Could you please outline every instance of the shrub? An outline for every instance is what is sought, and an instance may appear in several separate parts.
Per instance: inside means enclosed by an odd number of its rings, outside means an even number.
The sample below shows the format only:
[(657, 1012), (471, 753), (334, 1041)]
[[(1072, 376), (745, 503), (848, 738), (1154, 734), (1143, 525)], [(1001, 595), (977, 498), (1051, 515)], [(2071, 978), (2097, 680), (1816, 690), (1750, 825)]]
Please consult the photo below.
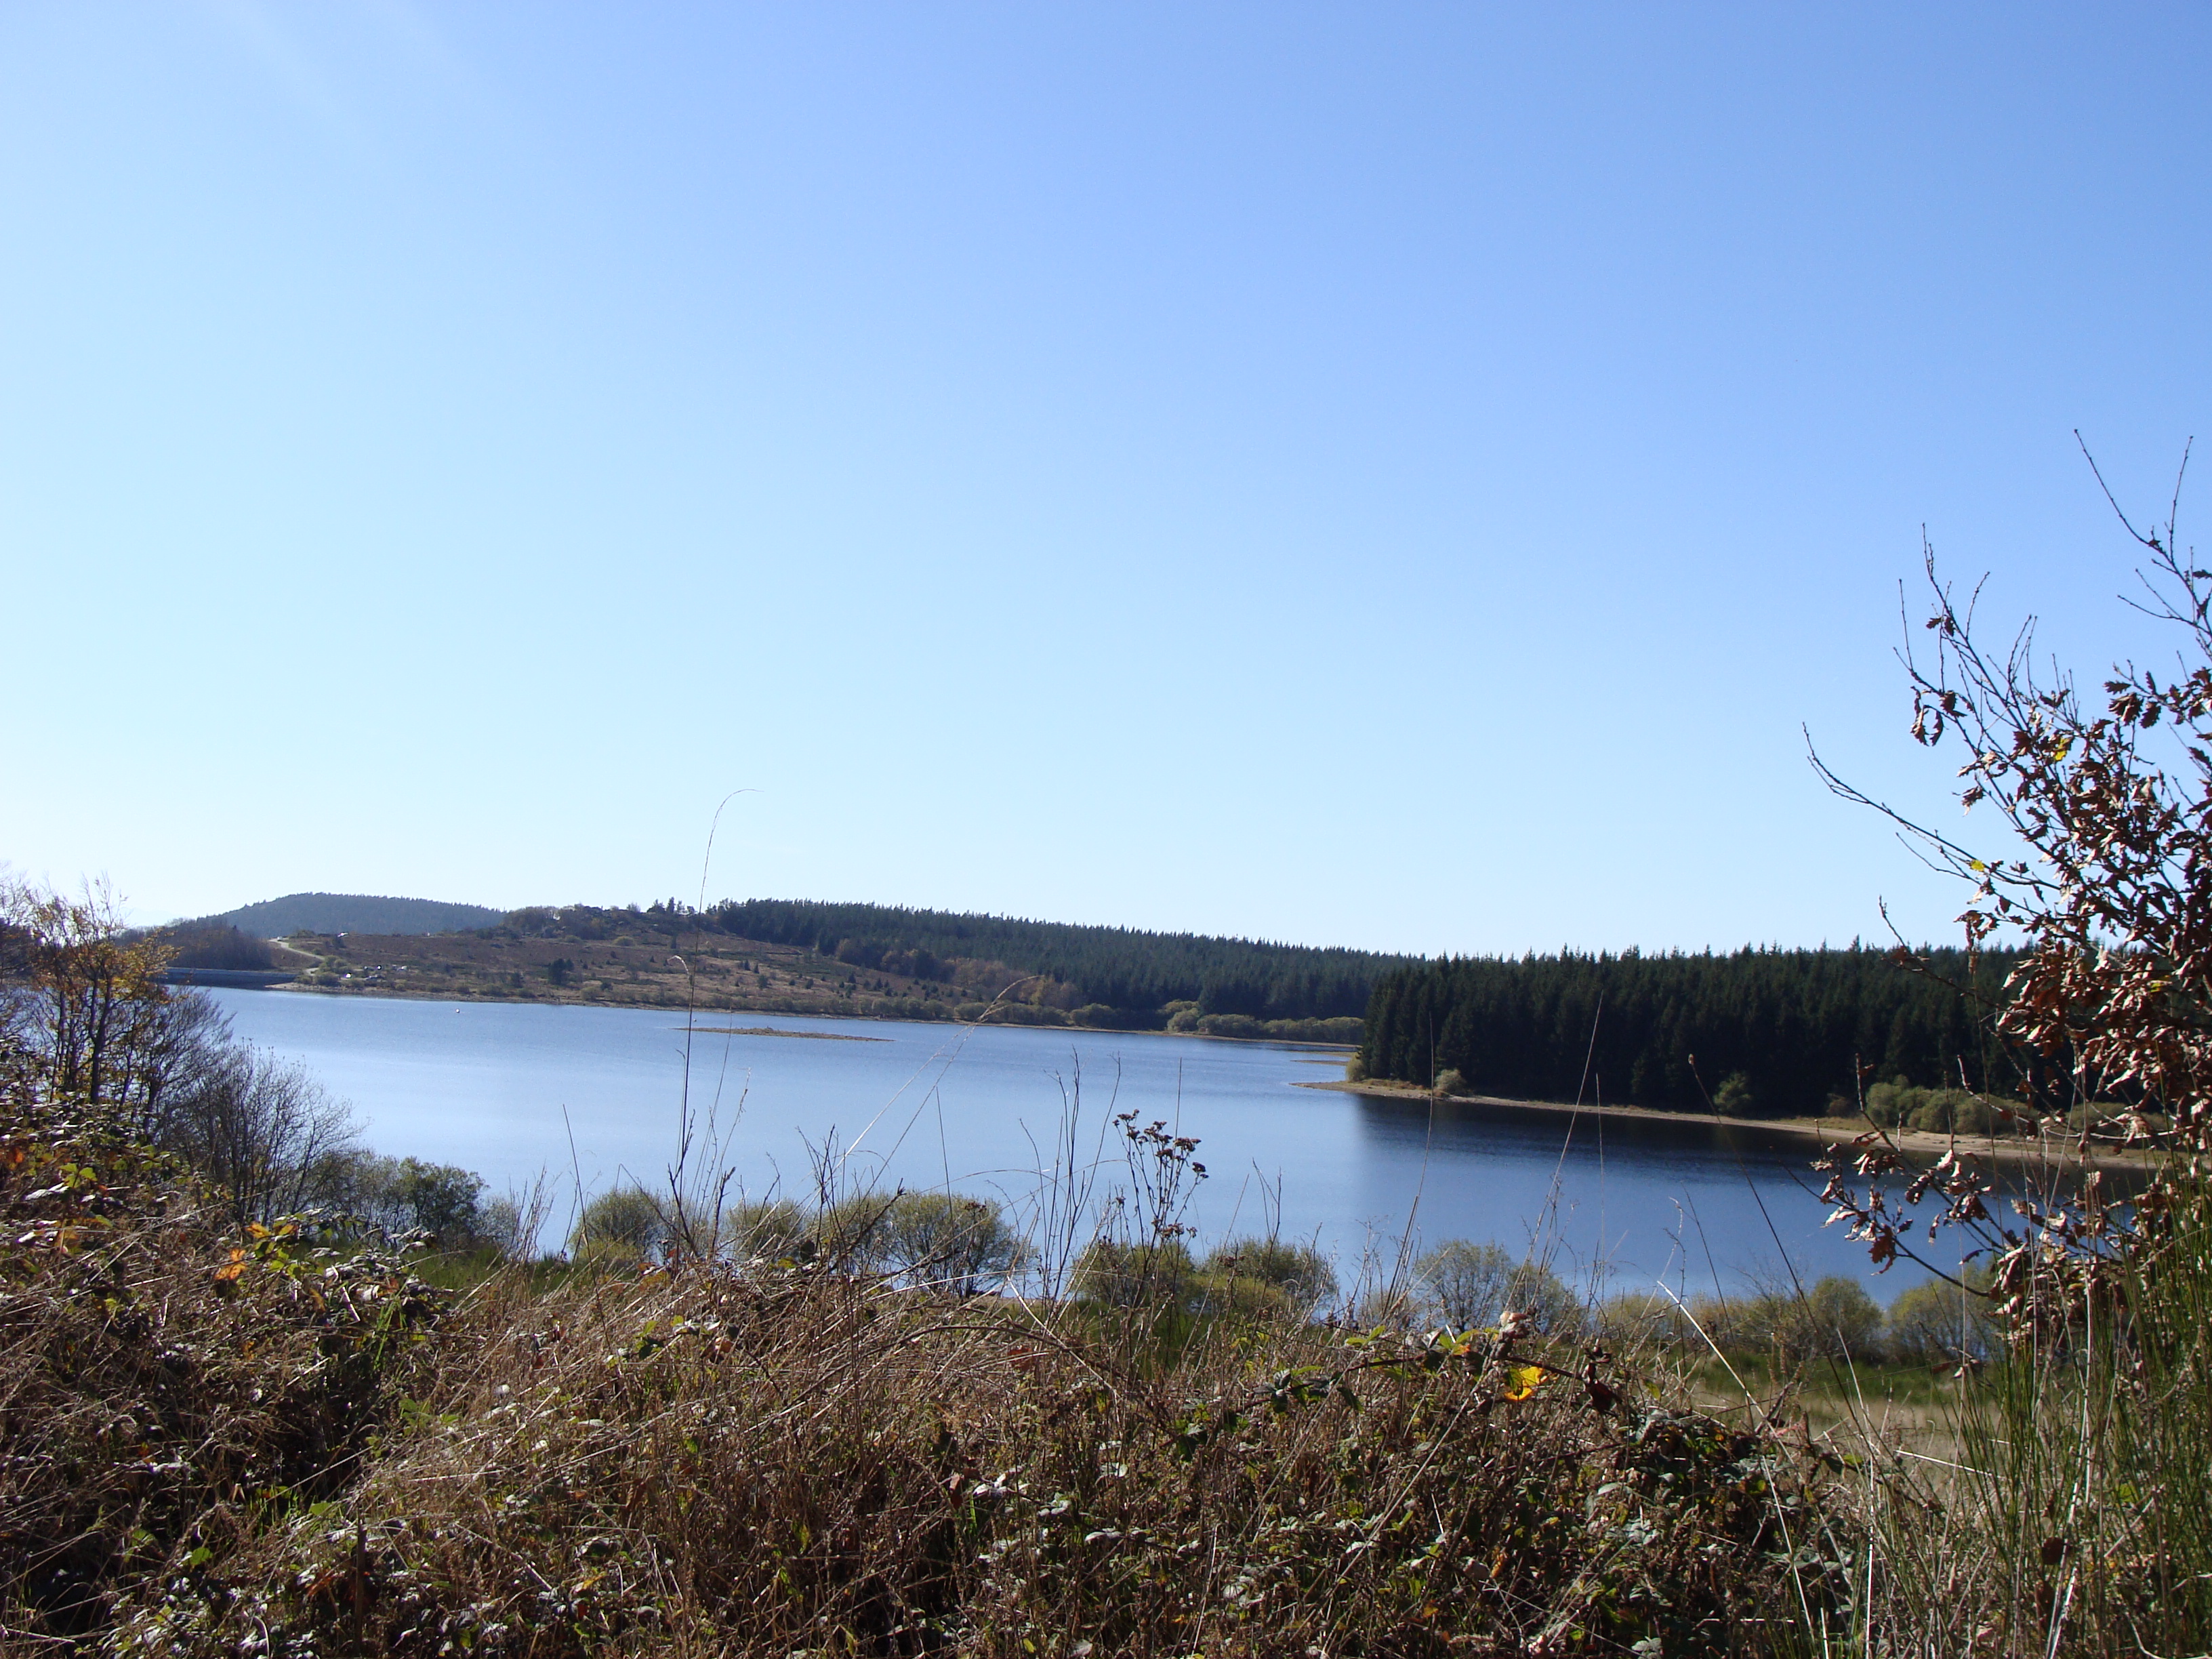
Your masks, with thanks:
[(1526, 1315), (1533, 1329), (1547, 1334), (1565, 1334), (1579, 1331), (1586, 1321), (1582, 1299), (1544, 1263), (1517, 1260), (1495, 1243), (1449, 1240), (1425, 1253), (1416, 1264), (1417, 1306), (1460, 1330), (1496, 1326), (1508, 1310)]
[(1465, 1077), (1458, 1070), (1449, 1068), (1437, 1074), (1433, 1086), (1437, 1093), (1449, 1096), (1465, 1095), (1473, 1091)]
[(1739, 1071), (1726, 1076), (1715, 1091), (1712, 1104), (1716, 1114), (1727, 1116), (1742, 1116), (1750, 1115), (1756, 1104), (1748, 1076)]
[(795, 1200), (742, 1200), (727, 1210), (723, 1224), (729, 1253), (739, 1262), (757, 1259), (802, 1262), (812, 1260), (816, 1253), (815, 1231), (811, 1217)]
[(1942, 1367), (1987, 1358), (1991, 1351), (1992, 1328), (1985, 1294), (1931, 1279), (1900, 1292), (1887, 1314), (1884, 1341), (1891, 1357), (1905, 1363)]
[(1258, 1038), (1266, 1036), (1263, 1022), (1252, 1016), (1236, 1013), (1201, 1014), (1195, 1027), (1201, 1035), (1218, 1037), (1248, 1039)]
[(424, 1340), (448, 1304), (397, 1255), (289, 1224), (239, 1231), (232, 1205), (102, 1108), (0, 1080), (0, 1222), (13, 1246), (0, 1253), (0, 1510), (8, 1519), (0, 1555), (0, 1619), (10, 1650), (78, 1653), (119, 1638), (125, 1603), (153, 1619), (173, 1588), (255, 1536), (269, 1516), (305, 1512), (338, 1499), (397, 1424), (399, 1404), (428, 1350)]
[(1275, 1294), (1288, 1312), (1299, 1318), (1308, 1318), (1338, 1290), (1337, 1274), (1329, 1261), (1314, 1246), (1255, 1237), (1226, 1241), (1209, 1254), (1204, 1267), (1213, 1286), (1224, 1291), (1239, 1282), (1261, 1287)]
[(1178, 1308), (1194, 1312), (1202, 1297), (1203, 1279), (1188, 1248), (1176, 1239), (1136, 1245), (1102, 1238), (1089, 1245), (1077, 1260), (1071, 1279), (1074, 1293), (1084, 1301), (1121, 1309)]
[(1607, 1346), (1624, 1351), (1654, 1343), (1691, 1343), (1699, 1340), (1687, 1315), (1674, 1298), (1658, 1291), (1623, 1292), (1610, 1298), (1597, 1310), (1595, 1322), (1598, 1336)]
[(1911, 1129), (1927, 1133), (1986, 1135), (2003, 1131), (2008, 1126), (1987, 1100), (1963, 1090), (1917, 1088), (1901, 1079), (1873, 1086), (1866, 1095), (1866, 1115), (1883, 1127)]
[(512, 1262), (527, 1261), (535, 1252), (537, 1243), (531, 1215), (526, 1214), (524, 1204), (513, 1197), (504, 1196), (486, 1201), (480, 1207), (476, 1230), (476, 1242)]
[(974, 1296), (998, 1287), (1021, 1258), (1021, 1244), (998, 1203), (950, 1194), (902, 1191), (890, 1201), (875, 1229), (872, 1261), (910, 1285)]
[(619, 1255), (647, 1257), (657, 1252), (666, 1241), (670, 1231), (660, 1203), (643, 1188), (634, 1185), (616, 1188), (591, 1200), (584, 1208), (571, 1235), (570, 1248), (574, 1254)]
[(1802, 1297), (1782, 1298), (1775, 1321), (1777, 1344), (1786, 1358), (1795, 1360), (1825, 1358), (1841, 1360), (1875, 1358), (1884, 1321), (1883, 1311), (1857, 1280), (1838, 1274), (1820, 1279)]
[(222, 1192), (240, 1220), (263, 1222), (319, 1201), (319, 1178), (334, 1160), (359, 1155), (349, 1109), (331, 1098), (306, 1068), (269, 1052), (225, 1041), (189, 1085), (153, 1110), (155, 1137)]
[(433, 1164), (410, 1158), (393, 1158), (349, 1149), (325, 1160), (313, 1174), (308, 1183), (313, 1202), (362, 1218), (393, 1235), (424, 1233), (447, 1248), (460, 1249), (477, 1243), (482, 1236), (485, 1219), (480, 1197), (485, 1184), (481, 1176), (459, 1166)]
[(1883, 1311), (1856, 1280), (1838, 1274), (1820, 1279), (1805, 1292), (1771, 1291), (1747, 1297), (1701, 1297), (1692, 1299), (1688, 1316), (1714, 1345), (1728, 1353), (1765, 1356), (1784, 1365), (1798, 1365), (1814, 1359), (1865, 1360), (1880, 1357)]

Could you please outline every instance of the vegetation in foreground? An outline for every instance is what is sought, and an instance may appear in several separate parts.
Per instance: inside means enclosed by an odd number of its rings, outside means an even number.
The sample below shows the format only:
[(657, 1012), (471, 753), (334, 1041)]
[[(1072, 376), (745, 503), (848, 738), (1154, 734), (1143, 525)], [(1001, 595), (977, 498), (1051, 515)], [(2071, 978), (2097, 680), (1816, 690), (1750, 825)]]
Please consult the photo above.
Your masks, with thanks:
[(495, 1273), (465, 1295), (435, 1290), (388, 1243), (331, 1222), (240, 1228), (222, 1198), (81, 1099), (44, 1095), (18, 1073), (0, 1150), (7, 1225), (0, 1392), (8, 1437), (0, 1582), (13, 1640), (147, 1654), (402, 1652), (1337, 1653), (1618, 1651), (1656, 1637), (1669, 1651), (1770, 1652), (1807, 1609), (1840, 1607), (1843, 1578), (1803, 1456), (1631, 1384), (1585, 1346), (1518, 1331), (1346, 1334), (1254, 1307), (1194, 1324), (1170, 1307), (1108, 1295), (1044, 1302), (932, 1291), (830, 1261), (685, 1260)]
[(2166, 1211), (2164, 1255), (2024, 1350), (1965, 1298), (1881, 1312), (1845, 1282), (1730, 1303), (1618, 1298), (1594, 1314), (1540, 1265), (1454, 1244), (1344, 1297), (1311, 1251), (1258, 1239), (1193, 1256), (1181, 1218), (1196, 1146), (1160, 1127), (1117, 1119), (1129, 1157), (1118, 1188), (1092, 1194), (1071, 1160), (1018, 1234), (990, 1206), (924, 1193), (729, 1204), (725, 1175), (603, 1194), (579, 1216), (565, 1260), (530, 1261), (538, 1217), (486, 1202), (466, 1173), (359, 1153), (310, 1083), (235, 1046), (198, 999), (161, 986), (157, 946), (127, 940), (88, 908), (15, 903), (0, 1152), (0, 1613), (12, 1647), (141, 1653), (1444, 1653), (2180, 1652), (2207, 1629), (2212, 1554), (2192, 1514), (2212, 1431), (2205, 1380), (2212, 1229), (2203, 1206)]

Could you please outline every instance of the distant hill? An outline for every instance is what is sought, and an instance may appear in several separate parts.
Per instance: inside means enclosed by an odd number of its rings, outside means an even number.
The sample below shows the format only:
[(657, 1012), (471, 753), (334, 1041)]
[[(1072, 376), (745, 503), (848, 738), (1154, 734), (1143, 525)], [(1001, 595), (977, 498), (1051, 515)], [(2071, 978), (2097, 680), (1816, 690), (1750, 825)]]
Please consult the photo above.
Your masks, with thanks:
[(243, 906), (200, 921), (209, 924), (228, 924), (257, 939), (279, 938), (303, 930), (323, 933), (429, 934), (490, 927), (501, 921), (504, 912), (480, 906), (411, 898), (302, 892)]
[(1043, 975), (1070, 987), (1073, 997), (1122, 1010), (1152, 1010), (1186, 999), (1206, 1014), (1235, 1014), (1266, 1019), (1360, 1016), (1382, 975), (1413, 964), (1407, 957), (1352, 950), (933, 911), (860, 903), (831, 903), (757, 899), (722, 903), (706, 913), (722, 930), (744, 937), (806, 945), (862, 967), (874, 966), (892, 952), (993, 958), (1022, 972)]

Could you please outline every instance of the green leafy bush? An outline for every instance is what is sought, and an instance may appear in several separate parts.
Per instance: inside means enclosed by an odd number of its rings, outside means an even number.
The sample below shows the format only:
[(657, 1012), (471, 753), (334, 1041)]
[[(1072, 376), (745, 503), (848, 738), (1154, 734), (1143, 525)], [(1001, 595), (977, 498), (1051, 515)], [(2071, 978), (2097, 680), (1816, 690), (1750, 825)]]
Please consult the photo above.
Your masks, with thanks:
[(1516, 1258), (1495, 1243), (1449, 1240), (1425, 1252), (1416, 1263), (1413, 1276), (1418, 1289), (1417, 1309), (1459, 1330), (1497, 1326), (1509, 1310), (1523, 1315), (1534, 1330), (1559, 1336), (1581, 1331), (1586, 1321), (1583, 1299), (1545, 1263)]
[(1278, 1238), (1253, 1237), (1225, 1241), (1209, 1253), (1204, 1267), (1211, 1287), (1217, 1296), (1230, 1297), (1233, 1287), (1253, 1286), (1266, 1290), (1290, 1313), (1299, 1319), (1310, 1317), (1338, 1289), (1337, 1275), (1331, 1262), (1315, 1245), (1290, 1243)]
[(571, 1234), (570, 1249), (575, 1254), (615, 1255), (641, 1258), (652, 1255), (665, 1243), (670, 1232), (661, 1204), (641, 1188), (631, 1185), (615, 1188), (592, 1200), (583, 1209)]

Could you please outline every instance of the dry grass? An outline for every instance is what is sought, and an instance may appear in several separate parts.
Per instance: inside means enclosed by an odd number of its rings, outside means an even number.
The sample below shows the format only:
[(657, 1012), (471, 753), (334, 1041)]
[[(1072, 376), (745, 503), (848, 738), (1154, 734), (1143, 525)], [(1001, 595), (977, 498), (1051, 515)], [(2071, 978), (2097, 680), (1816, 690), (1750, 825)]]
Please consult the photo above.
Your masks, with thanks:
[(2212, 1208), (2175, 1216), (2160, 1270), (2112, 1305), (2115, 1342), (2091, 1333), (1946, 1386), (1818, 1364), (1785, 1373), (1656, 1340), (1619, 1357), (1515, 1331), (1353, 1333), (1297, 1320), (1279, 1298), (1224, 1299), (1227, 1311), (942, 1295), (816, 1263), (498, 1267), (463, 1291), (471, 1264), (413, 1260), (330, 1231), (228, 1234), (177, 1165), (17, 1080), (0, 1124), (0, 1651), (206, 1655), (687, 1653), (788, 1655), (2110, 1654), (2201, 1650), (2212, 1544), (2199, 1485), (2212, 1444), (2205, 1382), (2212, 1328)]
[(224, 1561), (222, 1588), (133, 1609), (127, 1646), (149, 1650), (229, 1649), (264, 1626), (289, 1650), (685, 1650), (908, 1654), (1616, 1651), (1655, 1633), (1674, 1651), (1771, 1651), (1769, 1620), (1802, 1618), (1777, 1556), (1793, 1519), (1802, 1545), (1808, 1519), (1773, 1448), (1697, 1416), (1616, 1404), (1572, 1375), (1539, 1382), (1526, 1357), (1495, 1342), (1346, 1345), (1322, 1332), (1220, 1331), (1200, 1337), (1172, 1370), (1127, 1366), (1149, 1335), (991, 1298), (946, 1301), (804, 1269), (748, 1276), (713, 1270), (573, 1283), (542, 1296), (493, 1286), (441, 1336), (440, 1363), (341, 1502), (271, 1528)]
[(296, 1235), (223, 1238), (173, 1167), (51, 1107), (19, 1097), (5, 1138), (6, 1279), (0, 1316), (0, 1404), (5, 1436), (0, 1569), (9, 1646), (166, 1654), (508, 1653), (1415, 1654), (1568, 1652), (1771, 1653), (1818, 1626), (1844, 1583), (1800, 1458), (1629, 1383), (1608, 1364), (1510, 1335), (1355, 1336), (1275, 1316), (1216, 1318), (1168, 1333), (1146, 1311), (934, 1295), (823, 1269), (754, 1263), (592, 1275), (508, 1271), (454, 1302), (373, 1252)]
[(39, 1101), (20, 1085), (0, 1125), (0, 1619), (10, 1640), (82, 1636), (108, 1626), (118, 1597), (154, 1575), (223, 1556), (260, 1532), (270, 1515), (340, 1492), (358, 1472), (386, 1378), (436, 1310), (436, 1297), (391, 1257), (354, 1248), (331, 1250), (290, 1231), (225, 1238), (212, 1220), (219, 1212), (169, 1161), (107, 1131), (96, 1114)]

